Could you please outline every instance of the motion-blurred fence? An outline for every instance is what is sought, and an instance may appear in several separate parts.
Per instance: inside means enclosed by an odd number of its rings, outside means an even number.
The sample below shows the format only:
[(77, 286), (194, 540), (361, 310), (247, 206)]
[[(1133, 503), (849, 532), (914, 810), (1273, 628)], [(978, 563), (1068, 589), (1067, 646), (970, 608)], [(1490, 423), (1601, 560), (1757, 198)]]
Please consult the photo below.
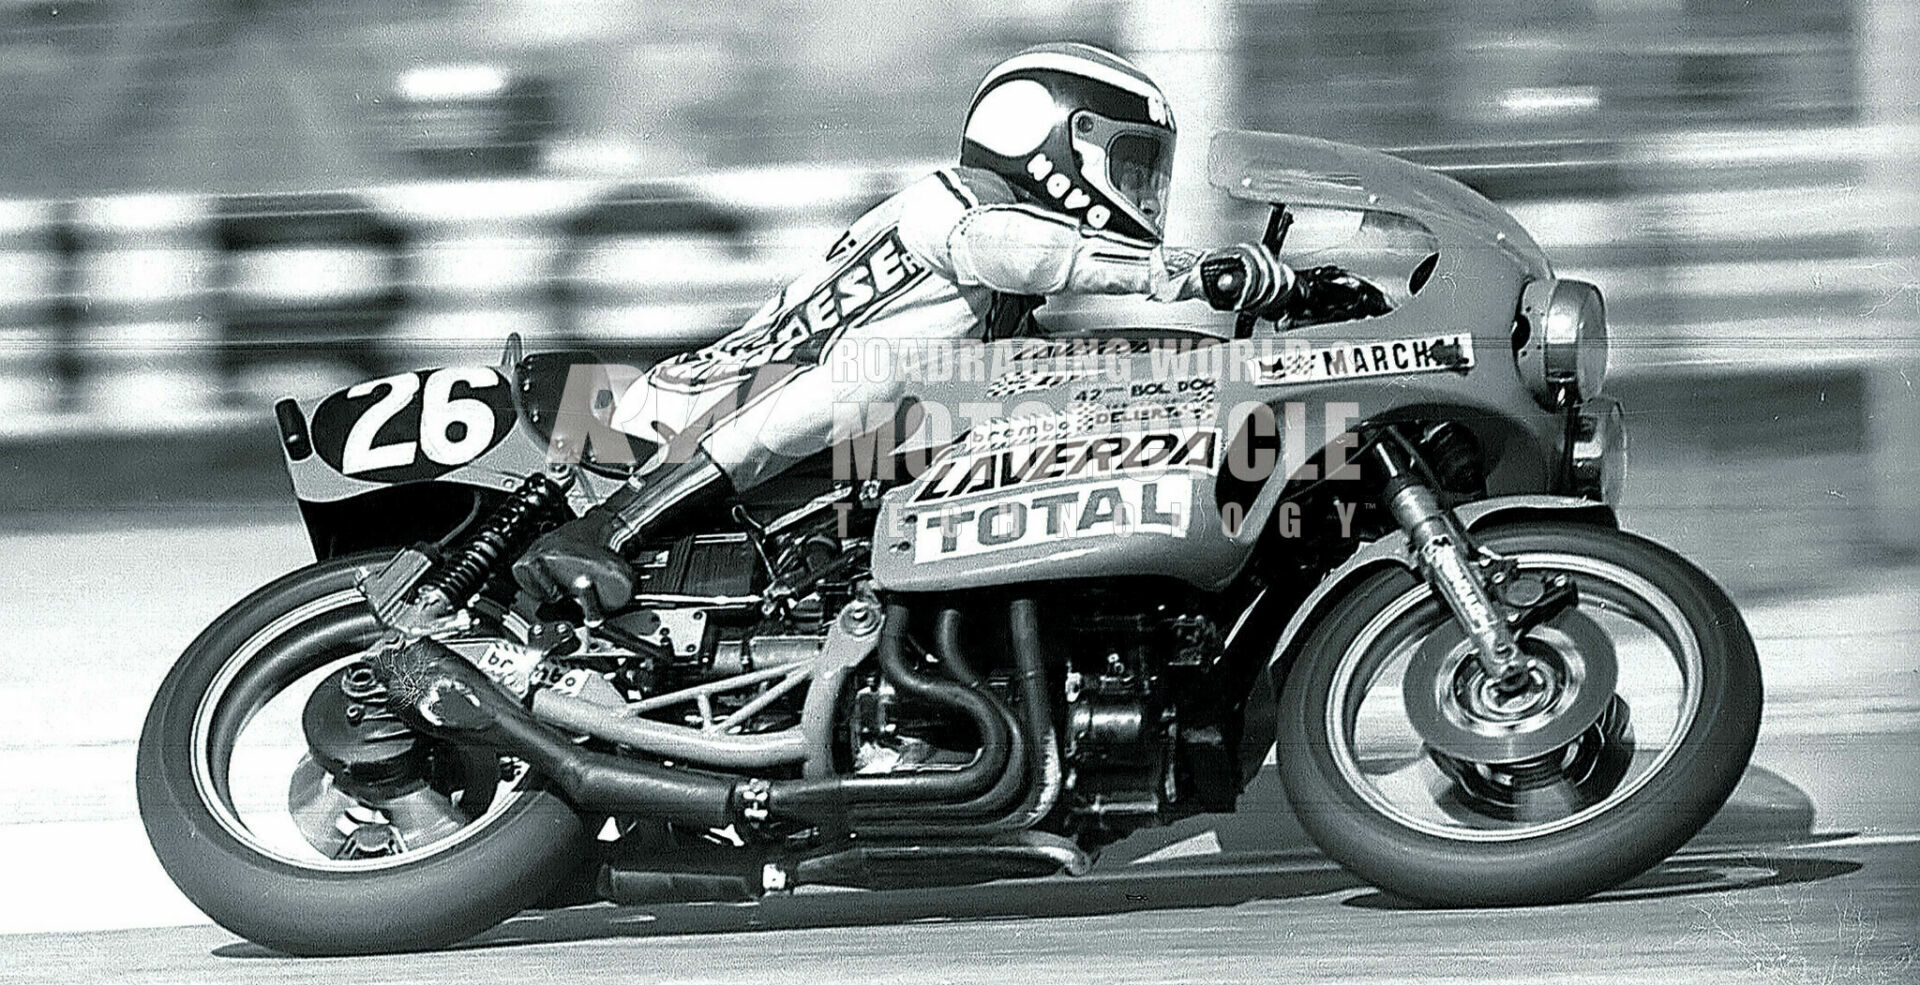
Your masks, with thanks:
[(52, 430), (190, 427), (287, 392), (309, 393), (350, 377), (494, 351), (509, 332), (520, 331), (534, 344), (599, 343), (624, 356), (693, 346), (721, 334), (835, 233), (840, 223), (899, 182), (895, 172), (736, 175), (642, 184), (539, 180), (390, 186), (352, 192), (212, 198), (146, 195), (54, 202), (0, 203), (0, 438)]
[[(197, 426), (254, 413), (285, 392), (310, 393), (385, 370), (491, 357), (508, 331), (523, 332), (534, 346), (590, 345), (612, 358), (641, 359), (701, 343), (729, 330), (832, 239), (843, 223), (914, 175), (918, 169), (752, 171), (646, 183), (540, 180), (399, 185), (336, 193), (212, 198), (145, 195), (56, 202), (0, 202), (0, 439), (64, 431)], [(1597, 281), (1607, 294), (1618, 373), (1857, 365), (1874, 376), (1875, 460), (1907, 515), (1920, 514), (1920, 401), (1912, 393), (1920, 362), (1920, 297), (1913, 254), (1920, 252), (1920, 186), (1866, 180), (1876, 165), (1915, 158), (1920, 130), (1859, 128), (1696, 134), (1614, 141), (1401, 149), (1400, 154), (1457, 176), (1506, 204), (1549, 250), (1561, 272)], [(1252, 228), (1218, 231), (1221, 238), (1249, 238)]]
[[(531, 180), (388, 186), (352, 192), (210, 198), (141, 195), (62, 202), (0, 203), (0, 433), (21, 433), (74, 414), (101, 427), (189, 422), (208, 411), (316, 387), (342, 375), (471, 356), (519, 330), (537, 344), (588, 343), (626, 354), (668, 351), (707, 341), (734, 325), (831, 239), (840, 225), (917, 172), (899, 170), (751, 172), (647, 183)], [(1920, 187), (1864, 189), (1860, 168), (1881, 155), (1913, 155), (1920, 133), (1856, 128), (1824, 132), (1693, 134), (1649, 140), (1402, 149), (1398, 153), (1466, 180), (1509, 207), (1548, 249), (1562, 272), (1598, 281), (1609, 298), (1616, 366), (1623, 371), (1759, 365), (1780, 368), (1914, 356), (1917, 328), (1889, 331), (1889, 311), (1916, 312), (1913, 259), (1889, 250), (1920, 226)]]

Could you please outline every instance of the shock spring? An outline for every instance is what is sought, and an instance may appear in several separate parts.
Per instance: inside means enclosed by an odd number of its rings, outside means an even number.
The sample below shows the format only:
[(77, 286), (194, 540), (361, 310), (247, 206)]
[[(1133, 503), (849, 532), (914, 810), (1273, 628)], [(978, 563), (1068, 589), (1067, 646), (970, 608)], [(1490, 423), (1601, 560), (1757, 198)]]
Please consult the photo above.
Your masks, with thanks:
[(515, 556), (526, 548), (540, 529), (542, 518), (560, 511), (565, 488), (538, 472), (529, 477), (465, 539), (447, 553), (440, 565), (421, 581), (416, 598), (424, 600), (434, 597), (448, 605), (458, 605), (476, 593), (503, 560)]

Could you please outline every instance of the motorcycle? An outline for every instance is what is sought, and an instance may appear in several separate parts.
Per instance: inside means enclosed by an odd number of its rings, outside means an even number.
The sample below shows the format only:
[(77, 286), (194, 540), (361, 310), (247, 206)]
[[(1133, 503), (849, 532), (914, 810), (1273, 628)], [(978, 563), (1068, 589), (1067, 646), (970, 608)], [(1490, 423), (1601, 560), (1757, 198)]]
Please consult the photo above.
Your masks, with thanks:
[[(748, 900), (807, 884), (886, 888), (1084, 874), (1099, 850), (1144, 827), (1230, 810), (1271, 752), (1298, 820), (1325, 854), (1385, 892), (1437, 906), (1506, 906), (1578, 900), (1642, 873), (1696, 834), (1734, 790), (1754, 746), (1763, 692), (1753, 642), (1736, 608), (1705, 573), (1669, 549), (1619, 529), (1614, 509), (1626, 463), (1622, 407), (1604, 393), (1607, 329), (1599, 290), (1555, 275), (1540, 248), (1508, 214), (1461, 184), (1383, 154), (1297, 136), (1228, 132), (1211, 146), (1211, 182), (1267, 217), (1263, 243), (1302, 273), (1283, 319), (1240, 317), (1221, 333), (1127, 328), (1049, 335), (1029, 311), (966, 346), (954, 372), (920, 374), (901, 413), (638, 547), (634, 596), (618, 608), (519, 594), (507, 569), (532, 540), (627, 481), (639, 453), (590, 412), (611, 390), (584, 353), (507, 354), (501, 364), (400, 373), (276, 408), (286, 461), (318, 560), (245, 597), (194, 640), (158, 691), (139, 743), (138, 802), (155, 853), (186, 896), (235, 934), (296, 955), (443, 947), (546, 900)], [(996, 407), (958, 423), (943, 408)]]

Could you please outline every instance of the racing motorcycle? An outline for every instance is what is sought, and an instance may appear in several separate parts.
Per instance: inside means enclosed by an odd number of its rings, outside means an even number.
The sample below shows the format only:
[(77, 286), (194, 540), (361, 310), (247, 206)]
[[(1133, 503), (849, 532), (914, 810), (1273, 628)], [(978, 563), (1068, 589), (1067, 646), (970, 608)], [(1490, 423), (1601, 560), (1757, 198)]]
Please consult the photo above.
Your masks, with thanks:
[[(1626, 447), (1621, 406), (1602, 392), (1608, 342), (1600, 292), (1554, 274), (1540, 248), (1510, 216), (1461, 184), (1388, 155), (1289, 135), (1222, 133), (1211, 146), (1212, 183), (1267, 217), (1263, 242), (1302, 274), (1284, 318), (1241, 317), (1213, 332), (1104, 328), (1051, 333), (1028, 311), (973, 343), (952, 373), (922, 373), (903, 412), (638, 546), (634, 595), (617, 608), (519, 594), (508, 569), (533, 538), (617, 489), (642, 453), (594, 416), (611, 394), (586, 353), (507, 354), (500, 364), (397, 374), (276, 409), (287, 465), (318, 560), (245, 597), (193, 641), (157, 693), (138, 748), (140, 810), (157, 856), (185, 895), (232, 932), (291, 954), (378, 952), (448, 945), (544, 900), (749, 900), (812, 883), (877, 889), (1083, 874), (1099, 850), (1139, 828), (1229, 810), (1271, 754), (1299, 820), (1325, 854), (1388, 893), (1434, 905), (1487, 907), (1578, 900), (1649, 869), (1697, 832), (1727, 799), (1749, 761), (1762, 687), (1753, 644), (1737, 608), (1700, 568), (1615, 522)], [(1003, 407), (959, 420), (941, 408)]]

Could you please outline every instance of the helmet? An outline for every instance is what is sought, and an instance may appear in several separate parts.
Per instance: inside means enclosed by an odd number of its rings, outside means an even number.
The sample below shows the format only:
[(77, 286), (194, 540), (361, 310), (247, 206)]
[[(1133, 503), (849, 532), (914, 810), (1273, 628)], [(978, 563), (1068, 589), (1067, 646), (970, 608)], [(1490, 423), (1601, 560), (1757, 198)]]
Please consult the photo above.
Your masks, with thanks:
[(1086, 226), (1153, 242), (1160, 242), (1176, 134), (1173, 118), (1160, 88), (1140, 70), (1112, 53), (1084, 44), (1048, 44), (1029, 48), (991, 69), (975, 94), (966, 121), (959, 164), (992, 171), (1004, 178), (1023, 199), (1074, 218)]

